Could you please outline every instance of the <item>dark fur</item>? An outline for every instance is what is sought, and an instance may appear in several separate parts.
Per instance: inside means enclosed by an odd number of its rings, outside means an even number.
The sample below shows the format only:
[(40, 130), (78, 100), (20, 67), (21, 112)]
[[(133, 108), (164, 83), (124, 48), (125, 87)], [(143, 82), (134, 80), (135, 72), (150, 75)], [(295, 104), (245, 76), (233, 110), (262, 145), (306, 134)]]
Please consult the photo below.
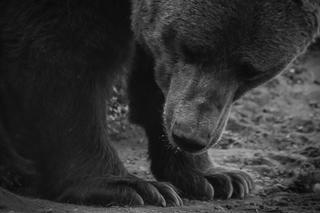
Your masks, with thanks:
[[(242, 197), (246, 196), (252, 188), (252, 179), (241, 171), (226, 171), (215, 169), (210, 161), (206, 150), (218, 141), (228, 118), (228, 113), (233, 103), (247, 91), (267, 81), (279, 73), (299, 55), (303, 52), (319, 33), (319, 1), (268, 0), (264, 1), (252, 0), (194, 0), (190, 1), (136, 0), (133, 9), (133, 27), (137, 41), (134, 64), (129, 85), (131, 120), (145, 128), (148, 137), (152, 172), (159, 180), (172, 182), (181, 191), (183, 196), (199, 199)], [(187, 152), (199, 153), (194, 155)], [(141, 82), (137, 87), (136, 82)]]
[[(181, 205), (182, 201), (171, 185), (163, 182), (148, 182), (137, 178), (127, 172), (113, 148), (107, 141), (105, 116), (108, 92), (115, 75), (119, 74), (121, 65), (125, 63), (131, 52), (130, 11), (130, 0), (25, 0), (2, 0), (0, 4), (0, 119), (0, 142), (1, 166), (36, 177), (34, 196), (60, 201), (96, 205), (140, 205), (144, 204), (161, 205)], [(134, 0), (132, 23), (138, 42), (135, 46), (129, 82), (131, 120), (143, 126), (148, 136), (152, 171), (158, 180), (170, 182), (180, 189), (183, 196), (201, 199), (243, 197), (249, 193), (253, 186), (252, 180), (247, 174), (236, 171), (224, 171), (213, 168), (205, 150), (218, 140), (225, 124), (231, 104), (246, 91), (269, 79), (281, 71), (289, 62), (306, 48), (316, 34), (319, 19), (316, 15), (317, 1), (312, 2), (267, 0), (262, 2), (251, 0), (214, 0), (167, 1), (163, 0)], [(37, 172), (30, 172), (29, 167), (34, 167)], [(179, 148), (189, 151), (183, 153)]]
[(30, 161), (34, 163), (38, 175), (35, 187), (36, 191), (35, 196), (59, 201), (100, 205), (141, 205), (145, 203), (159, 205), (181, 204), (181, 200), (170, 185), (163, 183), (154, 183), (141, 180), (129, 174), (120, 161), (115, 151), (107, 140), (105, 115), (106, 115), (108, 92), (114, 77), (120, 73), (121, 68), (131, 53), (132, 35), (130, 27), (131, 4), (129, 0), (29, 0), (25, 1), (13, 0), (3, 0), (0, 6), (1, 21), (0, 26), (1, 33), (0, 82), (0, 131), (1, 157), (6, 159), (0, 163), (6, 168), (15, 166), (23, 174), (26, 166), (11, 165), (17, 157), (28, 166)]

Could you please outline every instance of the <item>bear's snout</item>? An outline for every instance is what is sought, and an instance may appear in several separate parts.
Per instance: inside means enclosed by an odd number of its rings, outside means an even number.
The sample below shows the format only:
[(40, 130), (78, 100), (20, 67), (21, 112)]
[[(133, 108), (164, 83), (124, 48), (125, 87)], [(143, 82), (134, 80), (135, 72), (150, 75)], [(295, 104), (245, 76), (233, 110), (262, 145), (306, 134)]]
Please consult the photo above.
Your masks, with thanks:
[(218, 142), (223, 131), (229, 112), (237, 85), (232, 83), (227, 77), (214, 75), (208, 72), (206, 73), (195, 69), (191, 69), (186, 72), (179, 72), (173, 74), (169, 89), (166, 96), (166, 101), (164, 105), (163, 117), (167, 134), (172, 145), (178, 147), (183, 151), (196, 154), (204, 152)]
[(231, 98), (228, 98), (225, 103), (222, 104), (222, 107), (216, 107), (217, 104), (206, 101), (199, 103), (199, 97), (196, 102), (195, 98), (191, 101), (182, 101), (178, 104), (167, 104), (165, 108), (164, 118), (165, 120), (167, 132), (171, 144), (178, 147), (183, 151), (195, 154), (201, 153), (218, 143), (218, 142), (228, 119), (229, 113), (231, 106)]

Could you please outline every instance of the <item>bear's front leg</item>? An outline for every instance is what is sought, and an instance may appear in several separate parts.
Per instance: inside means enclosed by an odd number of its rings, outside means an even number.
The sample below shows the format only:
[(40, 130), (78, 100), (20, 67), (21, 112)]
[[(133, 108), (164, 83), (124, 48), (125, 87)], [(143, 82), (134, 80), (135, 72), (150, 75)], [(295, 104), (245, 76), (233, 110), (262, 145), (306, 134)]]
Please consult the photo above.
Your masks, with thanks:
[(250, 193), (253, 188), (253, 182), (249, 175), (241, 171), (227, 171), (214, 168), (209, 158), (208, 153), (204, 153), (196, 155), (181, 151), (173, 147), (169, 142), (166, 132), (164, 131), (162, 115), (163, 111), (164, 99), (162, 92), (157, 85), (154, 78), (154, 61), (145, 51), (142, 47), (137, 46), (129, 79), (128, 86), (130, 114), (131, 121), (142, 126), (145, 130), (149, 141), (149, 151), (151, 162), (151, 169), (154, 175), (158, 180), (170, 182), (179, 189), (181, 193), (184, 197), (202, 200), (210, 200), (214, 198), (243, 198)]
[(169, 143), (166, 141), (167, 139), (163, 137), (162, 139), (153, 137), (149, 131), (148, 135), (150, 141), (149, 150), (151, 161), (151, 170), (157, 179), (170, 182), (180, 190), (181, 190), (181, 195), (184, 197), (202, 200), (223, 199), (236, 198), (244, 198), (250, 193), (254, 186), (253, 182), (250, 176), (244, 172), (235, 170), (230, 170), (230, 171), (219, 168), (214, 168), (210, 160), (207, 152), (197, 155), (190, 154), (170, 147)]

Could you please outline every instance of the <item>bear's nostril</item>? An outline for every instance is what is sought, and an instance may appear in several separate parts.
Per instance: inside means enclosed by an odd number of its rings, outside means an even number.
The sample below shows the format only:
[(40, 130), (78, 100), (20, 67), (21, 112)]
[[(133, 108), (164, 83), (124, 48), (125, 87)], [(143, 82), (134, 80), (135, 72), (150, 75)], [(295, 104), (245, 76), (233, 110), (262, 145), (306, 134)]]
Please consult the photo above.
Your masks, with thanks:
[(173, 131), (172, 136), (173, 140), (176, 145), (183, 150), (189, 152), (194, 153), (192, 152), (197, 152), (202, 150), (206, 147), (206, 143), (204, 142), (200, 139), (195, 139), (191, 137), (186, 136), (180, 133), (181, 134), (177, 134), (174, 132)]

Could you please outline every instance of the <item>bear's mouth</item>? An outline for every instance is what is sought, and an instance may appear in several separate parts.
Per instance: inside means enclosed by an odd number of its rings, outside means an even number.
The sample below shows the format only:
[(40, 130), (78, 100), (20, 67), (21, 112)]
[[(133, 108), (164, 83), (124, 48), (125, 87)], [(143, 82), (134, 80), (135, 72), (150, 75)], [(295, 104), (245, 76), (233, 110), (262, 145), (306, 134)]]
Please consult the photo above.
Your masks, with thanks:
[(201, 151), (205, 150), (206, 146), (206, 145), (202, 143), (198, 143), (200, 142), (196, 140), (198, 139), (185, 138), (187, 137), (181, 136), (181, 137), (174, 134), (172, 136), (173, 141), (178, 147), (184, 151), (192, 153), (202, 152)]

